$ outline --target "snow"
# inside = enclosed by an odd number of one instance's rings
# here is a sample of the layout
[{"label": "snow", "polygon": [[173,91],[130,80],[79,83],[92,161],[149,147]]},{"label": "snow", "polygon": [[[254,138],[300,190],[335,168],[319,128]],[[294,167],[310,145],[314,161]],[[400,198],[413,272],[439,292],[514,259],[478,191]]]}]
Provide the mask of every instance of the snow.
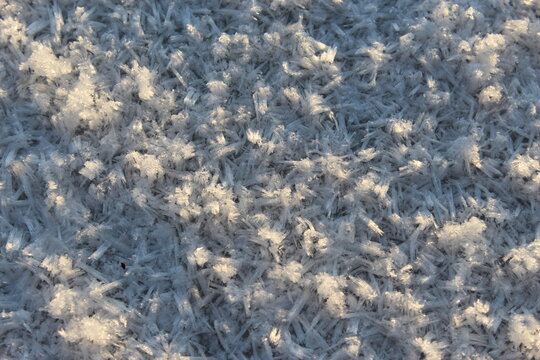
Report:
[{"label": "snow", "polygon": [[540,55],[540,1],[428,0],[424,1],[278,0],[139,1],[129,0],[0,0],[0,359],[418,359],[540,359],[540,313],[538,295],[540,280]]}]

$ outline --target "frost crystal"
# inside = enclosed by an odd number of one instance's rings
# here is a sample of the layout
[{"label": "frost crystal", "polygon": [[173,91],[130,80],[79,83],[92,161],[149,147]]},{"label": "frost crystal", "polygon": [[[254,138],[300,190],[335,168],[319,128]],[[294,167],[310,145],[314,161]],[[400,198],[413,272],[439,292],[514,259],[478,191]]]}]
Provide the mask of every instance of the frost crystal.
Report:
[{"label": "frost crystal", "polygon": [[394,1],[296,0],[206,1],[0,0],[0,336],[0,357],[8,359],[60,358],[89,360],[168,359],[449,359],[454,360],[539,359],[538,286],[540,279],[540,4],[539,0],[466,0]]},{"label": "frost crystal", "polygon": [[54,80],[64,75],[70,74],[72,71],[71,63],[66,59],[57,57],[53,52],[51,48],[41,43],[33,42],[31,46],[31,55],[25,63],[21,64],[20,70],[29,69],[33,70],[36,75],[45,77],[49,79]]},{"label": "frost crystal", "polygon": [[482,240],[482,233],[486,230],[486,226],[484,222],[476,217],[471,217],[469,220],[461,224],[455,224],[451,223],[445,224],[443,228],[437,233],[439,244],[445,248],[452,249],[456,249],[464,246],[469,243],[476,243]]},{"label": "frost crystal", "polygon": [[508,333],[508,337],[515,347],[520,349],[521,353],[528,359],[533,359],[540,356],[540,323],[532,314],[524,314],[522,315],[513,315],[510,321]]}]

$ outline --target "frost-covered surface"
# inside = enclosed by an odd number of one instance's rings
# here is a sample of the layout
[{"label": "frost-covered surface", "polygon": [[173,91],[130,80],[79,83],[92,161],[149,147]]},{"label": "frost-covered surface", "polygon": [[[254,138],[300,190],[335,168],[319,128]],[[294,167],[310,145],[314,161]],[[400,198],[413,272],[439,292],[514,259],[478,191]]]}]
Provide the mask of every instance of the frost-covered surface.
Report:
[{"label": "frost-covered surface", "polygon": [[0,358],[5,359],[357,359],[540,359],[540,2],[536,0],[377,1],[327,0],[184,0],[179,2],[124,0],[0,0]]}]

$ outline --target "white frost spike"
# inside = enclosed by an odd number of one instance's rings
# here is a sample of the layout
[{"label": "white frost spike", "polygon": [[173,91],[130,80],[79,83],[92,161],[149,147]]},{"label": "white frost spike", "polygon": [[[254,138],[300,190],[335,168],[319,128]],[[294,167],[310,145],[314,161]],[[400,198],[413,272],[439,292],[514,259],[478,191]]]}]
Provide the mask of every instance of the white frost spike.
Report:
[{"label": "white frost spike", "polygon": [[268,101],[271,95],[271,91],[270,87],[264,87],[260,86],[256,91],[253,96],[256,111],[257,115],[264,115],[267,113],[268,109]]},{"label": "white frost spike", "polygon": [[280,328],[273,328],[270,332],[268,336],[268,339],[270,343],[274,346],[278,346],[281,345],[282,341],[281,336],[281,331],[278,329]]},{"label": "white frost spike", "polygon": [[290,281],[294,283],[298,283],[302,276],[303,271],[304,273],[303,265],[295,261],[290,261],[284,268],[285,277]]},{"label": "white frost spike", "polygon": [[110,247],[110,244],[101,244],[98,249],[91,254],[88,258],[88,260],[95,261],[99,260],[105,253]]},{"label": "white frost spike", "polygon": [[246,132],[246,136],[248,141],[252,143],[257,145],[261,145],[263,142],[263,140],[260,131],[256,130],[248,129]]},{"label": "white frost spike", "polygon": [[51,48],[42,44],[34,41],[31,46],[32,53],[28,60],[20,66],[20,70],[30,69],[34,71],[36,75],[45,77],[54,80],[64,75],[71,73],[72,69],[71,63],[63,58],[58,58],[53,52]]},{"label": "white frost spike", "polygon": [[265,227],[266,228],[261,228],[258,232],[258,236],[262,238],[263,240],[268,242],[271,245],[275,245],[273,246],[279,245],[282,243],[286,236],[286,235],[280,232],[273,230],[269,228]]},{"label": "white frost spike", "polygon": [[73,263],[71,259],[66,255],[56,256],[58,255],[50,255],[43,260],[41,266],[46,269],[54,276],[56,276],[63,280],[67,280],[75,277],[80,275],[81,271],[73,268]]},{"label": "white frost spike", "polygon": [[509,261],[510,268],[519,278],[523,278],[530,274],[531,275],[538,273],[540,270],[540,238],[526,245],[512,249],[504,258]]},{"label": "white frost spike", "polygon": [[362,214],[358,214],[359,218],[367,225],[369,229],[375,233],[380,236],[384,235],[384,231],[371,219],[369,219],[366,215]]},{"label": "white frost spike", "polygon": [[412,132],[413,130],[413,125],[411,121],[400,119],[392,119],[389,123],[388,128],[389,130],[395,138],[400,139],[407,139]]},{"label": "white frost spike", "polygon": [[203,40],[203,36],[199,30],[193,25],[192,24],[188,24],[186,27],[186,31],[192,39],[193,39],[198,42],[202,41]]},{"label": "white frost spike", "polygon": [[138,95],[141,100],[149,100],[153,97],[155,93],[155,89],[153,84],[154,80],[154,75],[147,67],[142,67],[136,62],[133,63],[132,73],[138,87]]},{"label": "white frost spike", "polygon": [[424,308],[424,304],[417,299],[410,293],[403,293],[398,291],[388,292],[389,291],[383,293],[385,302],[392,310],[402,312],[406,314],[420,314]]},{"label": "white frost spike", "polygon": [[517,350],[518,348],[527,359],[536,359],[540,357],[540,322],[531,314],[525,314],[521,315],[513,315],[510,320],[508,332],[508,337]]},{"label": "white frost spike", "polygon": [[477,323],[482,325],[489,329],[493,326],[493,318],[487,315],[490,310],[490,306],[489,303],[485,303],[479,300],[477,300],[473,305],[464,310],[464,315],[469,321]]},{"label": "white frost spike", "polygon": [[537,159],[535,159],[528,155],[518,155],[514,160],[510,162],[510,175],[514,177],[523,177],[527,178],[532,177],[536,173],[540,171],[540,161]]},{"label": "white frost spike", "polygon": [[286,236],[286,234],[264,227],[258,231],[258,235],[262,241],[267,243],[270,251],[273,255],[275,259],[279,261],[280,257],[280,253],[282,245],[282,243]]},{"label": "white frost spike", "polygon": [[147,154],[141,154],[138,152],[132,152],[126,155],[126,160],[131,161],[136,169],[140,170],[141,174],[147,178],[152,181],[162,176],[164,172],[164,170],[160,162],[155,155]]},{"label": "white frost spike", "polygon": [[444,358],[444,354],[443,350],[447,345],[441,342],[434,341],[430,341],[426,339],[416,338],[414,341],[414,343],[420,350],[424,355],[426,360],[440,360]]},{"label": "white frost spike", "polygon": [[0,21],[0,44],[5,44],[9,42],[14,46],[18,46],[18,42],[26,43],[28,39],[26,35],[26,28],[24,24],[20,22],[15,18],[10,16]]},{"label": "white frost spike", "polygon": [[504,23],[503,28],[503,34],[511,38],[515,41],[521,39],[519,38],[527,34],[529,27],[530,21],[526,18],[516,20],[508,20]]},{"label": "white frost spike", "polygon": [[378,67],[390,60],[391,56],[385,53],[386,49],[385,45],[379,42],[374,42],[371,48],[364,49],[359,51],[359,53],[363,53],[369,56],[372,61],[374,66]]},{"label": "white frost spike", "polygon": [[330,244],[330,240],[324,234],[317,231],[311,226],[303,234],[303,244],[304,250],[308,256],[313,256],[316,249],[319,253],[323,254],[328,252],[328,248]]},{"label": "white frost spike", "polygon": [[18,251],[21,247],[23,238],[23,232],[19,230],[13,229],[10,233],[7,241],[5,246],[6,252]]},{"label": "white frost spike", "polygon": [[479,101],[482,105],[487,106],[496,104],[500,103],[503,97],[502,91],[503,91],[502,87],[499,85],[492,85],[485,88],[480,92],[479,97]]},{"label": "white frost spike", "polygon": [[369,60],[363,61],[359,67],[359,74],[370,74],[371,76],[369,86],[375,86],[376,84],[377,74],[380,68],[384,65],[391,59],[390,55],[386,53],[387,49],[385,45],[379,42],[374,42],[371,47],[361,49],[356,52],[356,54],[363,54],[368,56]]},{"label": "white frost spike", "polygon": [[287,98],[293,108],[298,109],[299,109],[301,105],[302,97],[299,92],[298,89],[291,87],[287,88],[286,87],[283,91],[284,96]]},{"label": "white frost spike", "polygon": [[320,57],[320,60],[323,62],[331,64],[333,63],[337,52],[337,50],[336,48],[332,48],[322,53]]},{"label": "white frost spike", "polygon": [[349,287],[356,295],[362,299],[369,301],[373,301],[377,297],[377,293],[370,284],[365,281],[361,279],[350,276],[349,279]]},{"label": "white frost spike", "polygon": [[449,249],[456,249],[465,246],[468,242],[473,244],[483,239],[482,234],[486,230],[486,226],[484,222],[476,217],[471,217],[469,220],[461,224],[448,223],[439,231],[437,233],[439,244],[443,247]]},{"label": "white frost spike", "polygon": [[203,266],[213,258],[212,253],[205,248],[203,247],[198,247],[189,258],[190,263],[195,263],[199,266]]},{"label": "white frost spike", "polygon": [[506,45],[506,41],[503,35],[497,34],[488,34],[483,38],[479,40],[475,43],[474,50],[476,54],[483,54],[493,52],[500,51],[504,49]]},{"label": "white frost spike", "polygon": [[374,149],[376,148],[368,148],[360,151],[356,154],[359,162],[367,162],[372,160],[379,155],[379,152]]},{"label": "white frost spike", "polygon": [[347,285],[344,279],[338,276],[333,276],[327,273],[320,273],[315,276],[317,291],[320,297],[326,301],[326,306],[330,314],[340,318],[344,316],[346,311],[346,302],[345,295],[342,290]]},{"label": "white frost spike", "polygon": [[295,261],[290,261],[286,266],[282,266],[278,265],[268,273],[269,278],[279,280],[285,280],[289,281],[293,283],[299,283],[301,279],[303,272],[304,272],[303,265]]},{"label": "white frost spike", "polygon": [[226,283],[233,277],[237,274],[237,268],[234,260],[229,258],[221,257],[216,259],[216,263],[213,267],[214,272],[222,282]]},{"label": "white frost spike", "polygon": [[361,348],[362,343],[359,337],[357,336],[349,336],[344,339],[345,341],[345,347],[344,345],[345,354],[351,358],[358,358],[358,354]]},{"label": "white frost spike", "polygon": [[450,154],[459,161],[463,163],[470,174],[470,166],[471,164],[480,170],[482,168],[482,164],[480,155],[480,151],[479,147],[476,142],[472,137],[460,137],[454,141],[449,151]]},{"label": "white frost spike", "polygon": [[83,315],[87,313],[90,304],[88,297],[75,289],[71,289],[61,284],[59,284],[54,287],[54,296],[47,307],[50,314],[54,317],[59,318],[63,318],[67,315]]},{"label": "white frost spike", "polygon": [[98,159],[94,160],[85,162],[84,167],[78,172],[82,175],[91,180],[95,179],[104,169],[102,162]]},{"label": "white frost spike", "polygon": [[211,93],[215,96],[224,97],[228,96],[229,92],[228,86],[222,81],[210,81],[207,85]]},{"label": "white frost spike", "polygon": [[304,106],[305,112],[310,115],[317,115],[326,112],[330,111],[330,108],[324,105],[324,101],[322,96],[318,94],[308,94],[305,101]]},{"label": "white frost spike", "polygon": [[118,319],[112,319],[99,315],[95,315],[91,317],[86,316],[79,318],[75,318],[70,321],[69,322],[66,328],[59,331],[60,335],[69,342],[84,342],[97,345],[104,346],[112,345],[116,341],[119,336],[123,334],[125,327]]},{"label": "white frost spike", "polygon": [[72,130],[76,128],[80,119],[86,120],[91,118],[93,114],[93,109],[95,93],[95,86],[93,82],[94,73],[83,73],[79,75],[79,80],[71,91],[68,92],[66,104],[59,116],[63,123],[63,125]]}]

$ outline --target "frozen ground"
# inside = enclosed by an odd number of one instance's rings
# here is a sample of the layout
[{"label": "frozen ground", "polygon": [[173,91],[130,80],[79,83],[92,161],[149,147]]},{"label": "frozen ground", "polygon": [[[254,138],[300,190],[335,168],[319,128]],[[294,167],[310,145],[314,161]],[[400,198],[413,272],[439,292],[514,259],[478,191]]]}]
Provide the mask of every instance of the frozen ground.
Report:
[{"label": "frozen ground", "polygon": [[328,0],[154,0],[0,0],[0,359],[475,359],[540,359],[540,0],[376,1]]}]

